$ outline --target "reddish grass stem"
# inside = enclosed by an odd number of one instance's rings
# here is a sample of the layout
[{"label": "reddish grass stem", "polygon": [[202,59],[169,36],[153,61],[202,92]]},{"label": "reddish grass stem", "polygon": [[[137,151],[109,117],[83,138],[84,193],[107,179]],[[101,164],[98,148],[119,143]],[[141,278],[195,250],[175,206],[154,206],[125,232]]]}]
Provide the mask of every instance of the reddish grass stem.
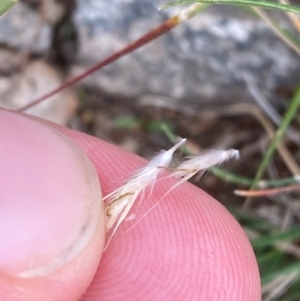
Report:
[{"label": "reddish grass stem", "polygon": [[49,98],[83,79],[84,78],[106,66],[120,58],[147,44],[148,43],[162,35],[178,25],[182,22],[178,16],[174,16],[144,35],[140,38],[124,47],[124,48],[110,56],[104,60],[98,63],[86,71],[79,75],[72,78],[67,81],[62,85],[24,106],[14,111],[23,112],[32,107]]},{"label": "reddish grass stem", "polygon": [[296,185],[292,185],[283,187],[279,187],[271,189],[257,190],[235,190],[234,193],[239,196],[254,197],[268,196],[281,193],[291,192],[295,191],[300,190],[300,184],[294,184]]}]

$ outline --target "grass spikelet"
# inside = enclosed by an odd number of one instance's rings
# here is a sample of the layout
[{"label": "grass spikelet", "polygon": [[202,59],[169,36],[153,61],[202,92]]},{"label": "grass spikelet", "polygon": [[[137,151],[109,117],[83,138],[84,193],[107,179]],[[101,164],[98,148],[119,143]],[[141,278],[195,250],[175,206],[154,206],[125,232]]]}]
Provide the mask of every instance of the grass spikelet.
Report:
[{"label": "grass spikelet", "polygon": [[[181,184],[187,181],[199,172],[203,172],[207,169],[213,166],[221,164],[226,161],[232,158],[239,159],[239,151],[234,149],[227,150],[209,150],[203,154],[197,156],[187,157],[185,159],[181,164],[176,167],[171,169],[166,168],[171,171],[170,177],[180,178],[180,180],[169,189],[160,200],[143,215],[137,222],[132,225],[128,231],[132,228],[138,223],[158,205],[171,191]],[[161,168],[165,168],[163,165]]]},{"label": "grass spikelet", "polygon": [[188,180],[199,172],[204,171],[213,166],[221,164],[226,161],[232,158],[239,159],[239,151],[234,149],[227,150],[209,150],[203,154],[197,156],[189,157],[185,157],[185,161],[171,171],[171,176],[178,178],[182,178],[176,185],[176,186]]},{"label": "grass spikelet", "polygon": [[185,143],[186,139],[180,139],[180,141],[167,151],[162,151],[157,155],[151,159],[147,165],[139,170],[122,186],[110,194],[105,197],[104,200],[106,203],[106,230],[107,232],[114,227],[113,231],[107,243],[108,244],[110,240],[122,222],[127,216],[130,210],[134,204],[137,198],[140,194],[144,192],[147,187],[153,185],[157,179],[158,175],[162,169],[160,168],[163,167],[168,168],[171,160],[174,153],[181,145]]}]

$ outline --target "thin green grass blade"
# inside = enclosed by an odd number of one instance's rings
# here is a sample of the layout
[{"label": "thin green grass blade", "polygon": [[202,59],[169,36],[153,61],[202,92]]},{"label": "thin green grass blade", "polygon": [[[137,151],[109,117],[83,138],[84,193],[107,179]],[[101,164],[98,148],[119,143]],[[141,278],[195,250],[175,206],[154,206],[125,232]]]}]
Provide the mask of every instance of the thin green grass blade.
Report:
[{"label": "thin green grass blade", "polygon": [[208,169],[210,170],[209,171],[216,176],[224,180],[229,183],[241,185],[246,186],[251,186],[252,182],[252,179],[237,175],[223,168],[223,169],[216,167],[212,167]]},{"label": "thin green grass blade", "polygon": [[276,243],[284,241],[292,241],[300,238],[300,227],[295,227],[289,231],[273,234],[268,236],[264,236],[251,240],[251,243],[254,248],[258,248],[271,246],[275,243]]},{"label": "thin green grass blade", "polygon": [[[224,180],[229,183],[241,185],[250,187],[252,184],[254,179],[241,176],[233,173],[223,168],[222,169],[217,167],[212,167],[208,170],[216,176]],[[269,180],[263,180],[259,181],[257,186],[260,188],[267,188],[280,187],[299,183],[298,179],[294,177],[290,177],[288,178]],[[187,155],[191,155],[193,154],[189,154]]]},{"label": "thin green grass blade", "polygon": [[7,11],[15,4],[19,1],[17,0],[0,0],[0,16],[1,16]]},{"label": "thin green grass blade", "polygon": [[257,255],[257,261],[259,265],[261,270],[264,270],[265,266],[268,270],[270,270],[270,266],[274,265],[274,263],[277,263],[284,255],[283,253],[278,251],[279,250],[271,250],[273,251],[264,252],[260,255]]},{"label": "thin green grass blade", "polygon": [[171,2],[166,5],[161,6],[160,9],[164,9],[169,7],[187,4],[201,3],[214,4],[222,4],[235,5],[252,6],[259,7],[267,9],[277,10],[281,11],[299,13],[300,15],[300,7],[299,7],[292,5],[288,5],[275,2],[268,1],[250,0],[179,0],[181,1],[177,1]]},{"label": "thin green grass blade", "polygon": [[[277,256],[273,256],[273,260],[269,260],[268,263],[266,261],[263,265],[259,260],[259,256],[257,256],[257,259],[258,261],[261,274],[262,277],[276,273],[281,270],[281,268],[286,266],[290,262],[287,262],[285,254],[283,252],[279,252],[278,251]],[[265,249],[262,253],[262,254],[266,253]]]},{"label": "thin green grass blade", "polygon": [[276,271],[263,276],[262,275],[261,281],[263,285],[269,282],[276,277],[283,276],[288,276],[290,273],[297,272],[299,273],[300,269],[300,261],[294,261],[293,263],[287,264]]},{"label": "thin green grass blade", "polygon": [[[287,110],[281,123],[276,133],[267,150],[266,154],[263,159],[259,167],[252,185],[251,190],[255,189],[256,188],[259,181],[263,175],[274,153],[282,139],[286,131],[297,112],[300,105],[300,86],[299,86],[292,100],[290,105]],[[245,205],[249,204],[251,199],[252,198],[248,198]]]}]

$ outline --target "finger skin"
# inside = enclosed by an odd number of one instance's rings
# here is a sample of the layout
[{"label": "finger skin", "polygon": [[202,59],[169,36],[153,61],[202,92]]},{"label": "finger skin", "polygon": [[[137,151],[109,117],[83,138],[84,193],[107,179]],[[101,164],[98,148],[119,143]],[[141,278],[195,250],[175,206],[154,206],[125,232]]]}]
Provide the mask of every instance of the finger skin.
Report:
[{"label": "finger skin", "polygon": [[[213,300],[232,301],[259,301],[261,294],[258,267],[250,244],[241,227],[222,205],[201,190],[190,184],[183,184],[170,193],[157,207],[128,232],[125,233],[133,223],[161,198],[174,182],[170,180],[158,181],[150,197],[147,197],[131,211],[137,214],[134,220],[123,223],[103,255],[95,278],[80,301],[141,300],[167,300],[200,300],[209,301]],[[61,127],[51,125],[73,140],[89,157],[93,163],[98,173],[104,195],[116,188],[133,172],[145,164],[145,160],[98,139]],[[64,281],[69,281],[67,275]],[[0,284],[0,294],[2,288]]]},{"label": "finger skin", "polygon": [[0,155],[1,159],[0,182],[0,301],[71,301],[78,300],[86,290],[93,278],[100,260],[104,245],[105,227],[104,207],[101,201],[101,194],[98,178],[92,163],[76,145],[60,133],[40,123],[6,111],[0,110]]},{"label": "finger skin", "polygon": [[[152,211],[135,226],[126,233],[133,223],[159,200],[174,182],[170,180],[162,180],[157,183],[150,197],[141,202],[139,206],[135,206],[132,211],[137,214],[133,221],[124,222],[104,253],[97,273],[90,287],[81,301],[138,300],[173,301],[188,300],[257,301],[261,300],[260,281],[258,266],[251,246],[244,232],[239,224],[221,204],[203,191],[187,182],[174,190]],[[144,160],[107,143],[80,133],[61,128],[62,132],[76,142],[89,156],[97,170],[101,183],[104,195],[116,188],[135,170],[145,165]]]}]

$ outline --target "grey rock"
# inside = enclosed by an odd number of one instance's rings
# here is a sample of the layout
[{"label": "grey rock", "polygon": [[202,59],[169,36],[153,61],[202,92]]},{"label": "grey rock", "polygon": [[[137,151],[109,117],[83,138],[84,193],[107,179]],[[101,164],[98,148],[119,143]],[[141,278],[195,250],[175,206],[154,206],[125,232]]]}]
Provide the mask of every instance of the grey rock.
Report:
[{"label": "grey rock", "polygon": [[31,52],[36,53],[40,53],[45,51],[49,48],[51,41],[51,36],[52,32],[51,27],[48,23],[43,23],[41,26],[41,20],[39,15],[28,7],[25,3],[20,2],[15,5],[7,12],[0,18],[0,44],[4,45],[11,48],[17,49],[21,49],[27,51],[29,48]]},{"label": "grey rock", "polygon": [[[253,74],[256,81],[267,96],[274,96],[274,90],[281,87],[295,87],[300,77],[300,58],[280,40],[264,22],[237,8],[221,6],[215,6],[207,9],[198,16],[148,45],[114,63],[84,80],[84,84],[100,89],[106,93],[131,97],[136,97],[146,94],[156,94],[197,103],[227,101],[242,101],[252,99],[246,87],[243,75],[245,71]],[[77,9],[74,17],[78,29],[80,46],[77,63],[73,70],[73,75],[77,74],[110,55],[144,34],[174,14],[179,8],[157,11],[157,7],[162,4],[162,0],[113,0],[109,1],[89,0],[77,0]]]},{"label": "grey rock", "polygon": [[0,48],[0,73],[9,73],[11,69],[19,63],[20,65],[20,59],[19,61],[20,56],[14,52],[8,49],[2,48]]},{"label": "grey rock", "polygon": [[[16,73],[10,77],[0,76],[0,107],[12,110],[18,109],[24,106],[53,89],[61,85],[64,81],[64,79],[60,73],[50,65],[42,61],[33,61],[28,63],[22,72]],[[78,102],[77,101],[76,95],[72,89],[67,89],[62,92],[57,94],[45,101],[27,110],[26,113],[32,115],[40,117],[54,122],[59,124],[66,125],[76,110]]]},{"label": "grey rock", "polygon": [[[0,95],[0,107],[12,110],[18,109],[24,106],[53,89],[63,84],[65,77],[60,71],[44,61],[31,59],[32,54],[38,55],[43,54],[50,49],[52,41],[53,24],[62,16],[62,9],[60,4],[55,5],[55,1],[51,0],[43,0],[43,7],[44,12],[41,16],[41,11],[35,11],[23,2],[19,2],[0,18]],[[26,113],[36,116],[64,125],[66,125],[74,113],[78,104],[75,92],[71,89],[66,90],[39,104],[27,110]]]}]

